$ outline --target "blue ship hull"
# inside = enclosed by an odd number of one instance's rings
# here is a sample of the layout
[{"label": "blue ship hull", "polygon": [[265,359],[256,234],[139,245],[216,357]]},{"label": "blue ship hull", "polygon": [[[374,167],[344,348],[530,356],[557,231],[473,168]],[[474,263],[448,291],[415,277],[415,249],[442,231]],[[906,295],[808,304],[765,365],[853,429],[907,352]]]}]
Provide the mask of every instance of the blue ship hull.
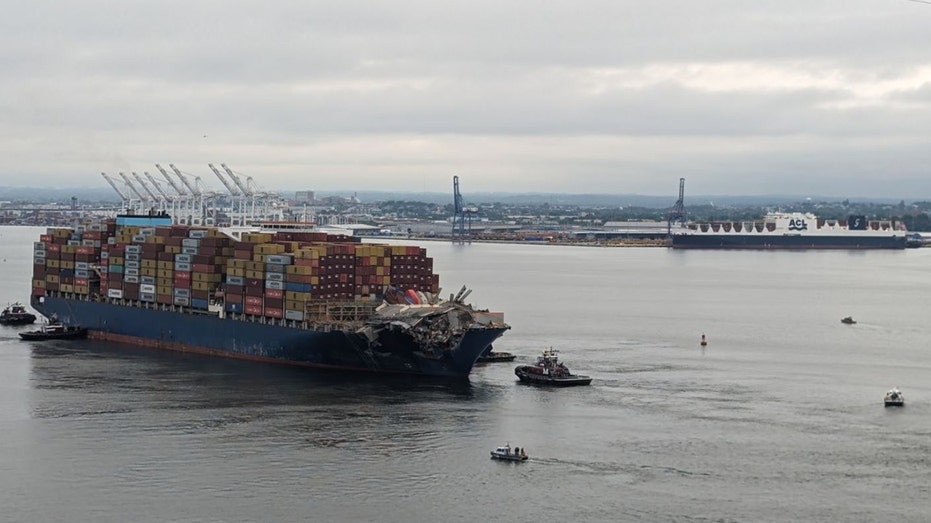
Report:
[{"label": "blue ship hull", "polygon": [[33,298],[32,306],[47,318],[54,314],[64,325],[87,327],[90,338],[121,342],[167,350],[198,353],[284,364],[324,368],[453,377],[467,377],[476,361],[489,345],[507,330],[508,326],[475,326],[466,330],[451,347],[432,349],[421,347],[408,330],[398,329],[392,322],[377,326],[368,333],[338,330],[317,330],[238,319],[222,318],[212,314],[163,310],[61,297],[46,296],[41,299]]},{"label": "blue ship hull", "polygon": [[855,235],[843,236],[790,235],[736,234],[673,234],[671,244],[673,248],[690,249],[849,249],[904,249],[906,245],[906,239],[905,235],[883,237]]}]

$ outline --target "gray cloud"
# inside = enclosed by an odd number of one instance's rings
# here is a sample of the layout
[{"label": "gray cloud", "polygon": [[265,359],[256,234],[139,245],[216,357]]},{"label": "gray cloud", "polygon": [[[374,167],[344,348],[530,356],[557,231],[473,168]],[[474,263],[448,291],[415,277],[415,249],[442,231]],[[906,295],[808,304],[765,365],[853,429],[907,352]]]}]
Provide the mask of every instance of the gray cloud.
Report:
[{"label": "gray cloud", "polygon": [[446,190],[454,172],[470,190],[674,193],[679,176],[688,177],[690,191],[724,194],[806,193],[851,196],[930,197],[931,183],[924,174],[929,161],[931,60],[927,58],[930,6],[904,1],[759,1],[421,2],[200,2],[34,1],[5,6],[0,33],[0,185],[100,185],[99,170],[152,170],[154,162],[174,162],[212,181],[206,162],[227,162],[268,188]]}]

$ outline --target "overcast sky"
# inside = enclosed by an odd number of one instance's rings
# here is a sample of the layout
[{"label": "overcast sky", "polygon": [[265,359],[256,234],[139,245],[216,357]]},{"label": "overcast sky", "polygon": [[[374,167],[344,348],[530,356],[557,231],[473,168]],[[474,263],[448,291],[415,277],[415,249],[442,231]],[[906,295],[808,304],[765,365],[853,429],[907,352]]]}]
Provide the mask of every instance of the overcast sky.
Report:
[{"label": "overcast sky", "polygon": [[451,176],[459,174],[462,191],[676,194],[682,176],[689,194],[873,196],[931,198],[931,3],[906,0],[673,0],[547,1],[543,0],[259,1],[12,0],[4,2],[0,24],[0,186],[106,186],[99,172],[155,171],[154,163],[172,163],[219,189],[220,185],[206,164],[223,162],[267,189],[451,191]]}]

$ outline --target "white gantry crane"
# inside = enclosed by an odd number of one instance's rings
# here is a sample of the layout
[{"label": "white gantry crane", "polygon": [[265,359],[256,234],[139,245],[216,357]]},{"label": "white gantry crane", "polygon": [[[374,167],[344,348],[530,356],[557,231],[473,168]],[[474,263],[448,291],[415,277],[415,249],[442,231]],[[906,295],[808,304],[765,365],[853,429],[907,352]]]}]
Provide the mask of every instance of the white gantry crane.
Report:
[{"label": "white gantry crane", "polygon": [[[273,210],[269,207],[276,207],[280,197],[275,193],[262,191],[258,190],[256,184],[251,176],[246,176],[246,180],[244,183],[241,177],[233,172],[225,163],[221,163],[221,167],[240,189],[245,197],[250,199],[250,218],[263,220],[272,219],[280,219],[280,216],[273,216],[274,213],[280,215],[280,209]],[[261,204],[261,211],[258,213],[257,203]]]},{"label": "white gantry crane", "polygon": [[215,225],[216,211],[207,203],[218,195],[214,192],[205,190],[201,181],[200,177],[193,176],[194,182],[190,183],[189,176],[180,171],[174,164],[169,164],[169,168],[173,171],[182,184],[190,191],[192,200],[192,212],[187,223],[195,225]]},{"label": "white gantry crane", "polygon": [[149,206],[148,200],[135,186],[132,182],[130,178],[123,172],[118,172],[119,176],[122,178],[126,185],[130,190],[138,199],[140,203],[140,210],[148,210]]},{"label": "white gantry crane", "polygon": [[177,212],[177,205],[179,202],[179,196],[170,194],[164,190],[162,186],[155,177],[148,172],[144,172],[144,176],[148,179],[150,186],[154,188],[163,199],[164,203],[163,208],[170,213],[170,216],[174,217]]},{"label": "white gantry crane", "polygon": [[153,191],[139,174],[135,172],[131,172],[133,177],[151,199],[152,204],[159,210],[165,210],[165,203],[162,198]]},{"label": "white gantry crane", "polygon": [[132,209],[133,203],[133,199],[119,188],[115,180],[109,176],[105,172],[101,172],[101,175],[119,196],[121,199],[121,208],[124,210],[128,210]]}]

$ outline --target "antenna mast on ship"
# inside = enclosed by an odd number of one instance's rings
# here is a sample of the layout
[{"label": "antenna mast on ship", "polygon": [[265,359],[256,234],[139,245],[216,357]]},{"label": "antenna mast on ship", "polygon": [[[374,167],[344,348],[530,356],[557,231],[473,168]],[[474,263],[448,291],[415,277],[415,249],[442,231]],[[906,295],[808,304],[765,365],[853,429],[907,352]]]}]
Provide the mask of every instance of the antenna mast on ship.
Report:
[{"label": "antenna mast on ship", "polygon": [[684,194],[685,178],[680,178],[679,193],[678,200],[668,214],[667,227],[667,234],[671,236],[671,227],[673,222],[677,222],[683,225],[685,224],[687,215],[684,205]]}]

